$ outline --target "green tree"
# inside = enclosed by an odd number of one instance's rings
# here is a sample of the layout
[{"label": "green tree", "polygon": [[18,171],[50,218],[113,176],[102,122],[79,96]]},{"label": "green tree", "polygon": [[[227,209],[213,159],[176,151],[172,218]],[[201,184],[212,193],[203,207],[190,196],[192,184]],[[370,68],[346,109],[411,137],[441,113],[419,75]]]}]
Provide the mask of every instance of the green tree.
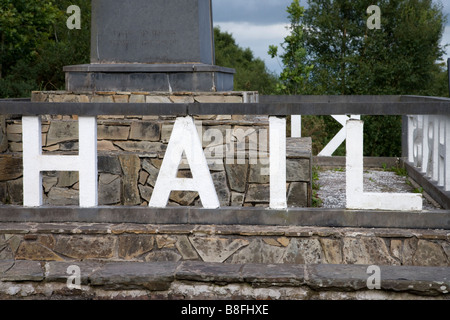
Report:
[{"label": "green tree", "polygon": [[226,32],[222,32],[217,26],[214,30],[216,64],[220,66],[234,68],[236,72],[234,80],[234,90],[241,91],[258,91],[262,94],[271,94],[274,92],[277,81],[277,77],[268,71],[264,61],[258,58],[255,58],[253,52],[248,48],[244,49],[238,46],[232,35]]},{"label": "green tree", "polygon": [[25,97],[30,96],[32,90],[56,90],[63,89],[65,84],[63,66],[68,65],[89,62],[90,26],[90,0],[79,0],[75,3],[81,8],[82,30],[69,30],[66,26],[66,21],[69,16],[66,12],[67,8],[75,2],[70,0],[64,0],[56,2],[44,0],[23,1],[19,0],[0,0],[0,97]]},{"label": "green tree", "polygon": [[[374,3],[370,0],[308,0],[308,6],[299,22],[303,28],[302,43],[297,45],[306,48],[305,66],[314,65],[313,69],[307,78],[307,83],[300,88],[300,94],[355,95],[388,95],[409,94],[428,95],[445,94],[445,80],[443,68],[438,63],[443,53],[443,49],[440,45],[446,19],[442,12],[442,5],[434,3],[430,0],[381,0],[376,3],[381,8],[381,29],[370,30],[367,25],[367,8]],[[365,122],[365,156],[401,156],[401,117],[368,116],[362,118]],[[339,125],[326,116],[325,120],[328,136],[325,140],[331,138],[339,129]],[[291,6],[297,5],[298,0],[294,0]]]},{"label": "green tree", "polygon": [[290,34],[284,38],[284,43],[280,44],[283,50],[283,54],[278,52],[278,46],[272,45],[269,48],[269,55],[274,58],[279,56],[284,67],[279,78],[280,81],[277,85],[277,92],[281,94],[288,94],[293,95],[303,93],[305,93],[305,87],[313,66],[314,65],[307,65],[306,57],[307,53],[303,45],[304,40],[303,35],[303,27],[301,21],[305,11],[304,7],[300,5],[299,0],[294,0],[291,5],[287,8],[288,18],[290,22],[290,26],[288,28]]}]

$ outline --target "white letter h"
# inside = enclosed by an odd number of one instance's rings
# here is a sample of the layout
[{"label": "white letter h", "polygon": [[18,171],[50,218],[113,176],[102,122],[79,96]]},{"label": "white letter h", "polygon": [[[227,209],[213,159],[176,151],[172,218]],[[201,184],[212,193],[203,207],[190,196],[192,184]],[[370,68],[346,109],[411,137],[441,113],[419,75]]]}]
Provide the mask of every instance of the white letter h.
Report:
[{"label": "white letter h", "polygon": [[31,207],[37,207],[42,205],[42,171],[79,171],[80,195],[80,207],[93,207],[98,205],[97,188],[97,122],[96,117],[79,117],[79,156],[73,156],[42,155],[41,121],[39,116],[23,116],[22,121],[23,145],[23,184],[24,206]]}]

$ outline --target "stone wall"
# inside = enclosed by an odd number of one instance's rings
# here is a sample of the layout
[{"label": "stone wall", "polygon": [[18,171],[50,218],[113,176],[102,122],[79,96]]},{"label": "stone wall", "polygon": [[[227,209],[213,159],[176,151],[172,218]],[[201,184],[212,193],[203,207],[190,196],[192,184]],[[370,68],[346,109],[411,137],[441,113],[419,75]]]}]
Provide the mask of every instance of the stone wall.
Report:
[{"label": "stone wall", "polygon": [[[156,305],[144,305],[162,310],[165,316],[179,317],[183,307],[189,307],[193,300],[202,300],[192,305],[203,306],[207,305],[216,307],[215,316],[225,313],[224,304],[232,305],[243,304],[238,300],[266,300],[259,305],[268,305],[268,314],[279,316],[283,314],[289,315],[284,308],[289,306],[294,310],[298,309],[298,305],[274,304],[267,300],[436,300],[450,300],[449,290],[450,282],[446,268],[437,267],[380,266],[381,279],[379,288],[368,288],[368,265],[285,265],[263,264],[222,264],[191,261],[154,263],[148,262],[80,262],[76,265],[65,262],[52,262],[40,263],[36,261],[2,261],[0,265],[0,299],[95,300],[153,300]],[[80,270],[80,284],[78,288],[68,287],[69,270],[76,266]],[[214,299],[213,304],[204,301]],[[163,304],[161,300],[171,300]],[[180,300],[178,304],[172,301]]]},{"label": "stone wall", "polygon": [[200,262],[234,264],[260,263],[269,264],[340,264],[349,265],[359,264],[378,265],[450,267],[450,247],[448,230],[395,229],[335,228],[321,227],[233,225],[190,225],[180,224],[174,225],[86,223],[0,223],[0,260],[58,261],[73,262],[94,260],[103,261],[172,262],[195,260]]},{"label": "stone wall", "polygon": [[[99,205],[148,205],[172,130],[175,117],[165,116],[98,116],[98,139]],[[269,201],[268,148],[268,117],[235,115],[223,116],[195,116],[196,123],[203,138],[203,145],[217,193],[222,206],[268,206]],[[74,94],[62,92],[33,92],[32,100],[36,102],[50,102],[159,103],[232,103],[255,102],[259,99],[256,92],[202,93],[109,92],[83,93]],[[4,121],[3,131],[7,141],[0,156],[0,202],[11,204],[22,204],[22,129],[20,117],[8,116]],[[288,138],[287,162],[288,206],[305,207],[311,205],[311,140],[307,138]],[[78,128],[76,116],[44,116],[42,118],[42,136],[43,152],[50,154],[75,154],[78,150]],[[78,205],[78,172],[45,172],[43,177],[44,203],[48,205]],[[172,192],[169,205],[177,205],[188,206],[201,204],[197,192]],[[189,166],[183,162],[180,166],[179,177],[190,177]]]}]

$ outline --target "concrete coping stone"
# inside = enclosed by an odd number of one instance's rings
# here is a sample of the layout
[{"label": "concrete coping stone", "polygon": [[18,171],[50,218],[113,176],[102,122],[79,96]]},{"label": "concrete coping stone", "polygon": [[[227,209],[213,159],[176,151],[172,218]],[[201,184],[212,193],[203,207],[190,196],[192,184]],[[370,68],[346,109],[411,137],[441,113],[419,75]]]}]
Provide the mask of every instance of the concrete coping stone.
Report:
[{"label": "concrete coping stone", "polygon": [[46,206],[35,208],[5,205],[0,207],[0,222],[23,222],[50,223],[73,222],[98,223],[122,223],[155,224],[243,225],[302,226],[331,227],[389,228],[424,229],[439,229],[450,230],[450,210],[442,210],[410,212],[398,211],[373,211],[315,208],[289,208],[285,210],[268,210],[264,208],[234,207],[223,207],[216,209],[208,209],[192,207],[169,207],[165,208],[133,207],[121,206],[123,207],[103,206],[92,208],[69,207],[54,207]]}]

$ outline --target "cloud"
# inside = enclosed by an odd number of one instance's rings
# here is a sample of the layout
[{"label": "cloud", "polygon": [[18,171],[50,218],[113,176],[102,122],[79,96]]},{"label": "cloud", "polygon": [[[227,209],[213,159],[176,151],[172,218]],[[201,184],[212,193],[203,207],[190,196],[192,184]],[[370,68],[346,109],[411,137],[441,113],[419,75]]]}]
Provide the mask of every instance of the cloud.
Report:
[{"label": "cloud", "polygon": [[[230,32],[235,39],[238,45],[244,48],[250,48],[256,56],[264,60],[269,70],[278,73],[282,70],[276,59],[271,59],[267,54],[269,45],[279,45],[287,34],[285,27],[288,23],[288,19],[286,9],[292,2],[292,0],[212,0],[213,6],[213,13],[215,25],[220,26],[222,31]],[[450,0],[432,0],[436,3],[442,2],[444,14],[448,15],[447,23],[441,44],[450,43]],[[445,61],[450,57],[450,46],[446,47]],[[307,0],[300,0],[302,6],[307,7]]]},{"label": "cloud", "polygon": [[226,22],[246,22],[261,25],[281,23],[287,21],[287,16],[286,9],[292,2],[292,0],[244,0],[246,1],[238,0],[213,0],[213,15],[215,21]]},{"label": "cloud", "polygon": [[253,24],[246,22],[239,23],[233,22],[219,22],[214,24],[220,27],[221,31],[231,33],[240,47],[245,48],[250,48],[256,57],[261,58],[265,62],[268,69],[273,72],[279,73],[281,69],[276,59],[272,59],[267,53],[268,49],[270,45],[279,45],[288,33],[286,29],[287,24],[283,23],[264,25]]}]

